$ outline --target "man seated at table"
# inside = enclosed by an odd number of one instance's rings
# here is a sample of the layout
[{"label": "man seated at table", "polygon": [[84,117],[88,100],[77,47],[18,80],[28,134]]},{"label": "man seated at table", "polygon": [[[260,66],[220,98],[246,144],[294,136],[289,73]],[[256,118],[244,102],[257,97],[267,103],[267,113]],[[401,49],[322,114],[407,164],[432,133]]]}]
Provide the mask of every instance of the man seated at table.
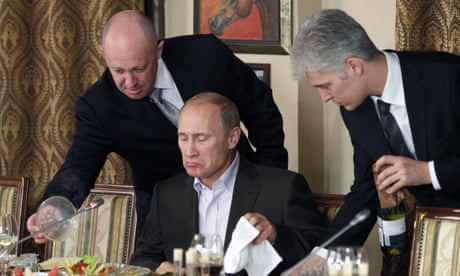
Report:
[{"label": "man seated at table", "polygon": [[173,271],[173,248],[188,248],[195,233],[221,235],[225,250],[230,242],[232,233],[239,219],[242,215],[261,233],[253,240],[253,244],[258,244],[265,240],[270,241],[283,259],[272,273],[276,275],[308,254],[317,243],[326,225],[314,202],[312,193],[304,177],[300,174],[286,170],[266,167],[250,163],[235,149],[241,134],[239,113],[235,104],[225,97],[216,93],[206,92],[195,96],[186,102],[179,115],[178,142],[186,173],[181,173],[159,183],[155,187],[151,206],[146,225],[131,259],[131,264],[148,267],[158,272]]}]

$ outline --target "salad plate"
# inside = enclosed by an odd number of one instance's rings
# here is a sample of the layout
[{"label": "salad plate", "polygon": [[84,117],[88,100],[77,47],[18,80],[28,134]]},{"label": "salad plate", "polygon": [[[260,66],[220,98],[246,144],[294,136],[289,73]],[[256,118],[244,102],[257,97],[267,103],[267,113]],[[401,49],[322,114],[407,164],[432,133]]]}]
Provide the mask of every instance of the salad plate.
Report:
[{"label": "salad plate", "polygon": [[[141,276],[152,275],[151,270],[147,268],[125,264],[109,263],[98,264],[101,265],[105,269],[96,275],[126,275]],[[60,268],[58,275],[61,276],[71,276],[78,275],[78,273],[71,273],[68,268],[69,268],[68,264],[74,264],[73,267],[77,264],[81,264],[81,258],[77,257],[70,258],[60,257],[58,258],[52,258],[47,260],[40,263],[41,270],[51,270],[55,267]],[[41,271],[40,276],[49,274],[45,271],[43,275]],[[73,269],[76,270],[75,266]]]}]

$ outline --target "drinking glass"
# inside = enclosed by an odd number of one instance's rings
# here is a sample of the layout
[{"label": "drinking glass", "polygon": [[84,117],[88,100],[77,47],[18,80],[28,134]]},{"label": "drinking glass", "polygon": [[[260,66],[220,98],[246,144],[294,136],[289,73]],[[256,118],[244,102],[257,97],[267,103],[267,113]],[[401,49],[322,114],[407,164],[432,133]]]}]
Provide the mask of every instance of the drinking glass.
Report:
[{"label": "drinking glass", "polygon": [[299,276],[327,276],[328,274],[327,266],[323,263],[323,264],[312,265],[302,268],[299,274]]},{"label": "drinking glass", "polygon": [[369,271],[369,266],[368,259],[367,255],[365,251],[362,247],[352,247],[340,246],[338,247],[333,247],[329,248],[328,253],[327,261],[328,273],[329,276],[342,276],[348,275],[367,276]]},{"label": "drinking glass", "polygon": [[209,255],[204,251],[205,247],[205,238],[202,234],[196,233],[193,237],[190,246],[190,248],[186,250],[185,255],[186,271],[186,275],[198,275],[203,274],[207,276],[210,273],[202,273],[207,271],[205,270],[209,270],[208,261],[209,258],[204,258]]},{"label": "drinking glass", "polygon": [[38,263],[38,254],[32,253],[24,253],[10,261],[10,267],[20,268],[25,275],[28,272],[32,273],[32,275],[39,275],[40,269],[40,267]]},{"label": "drinking glass", "polygon": [[[73,204],[66,198],[61,196],[52,196],[47,199],[41,203],[38,209],[37,214],[36,222],[40,229],[44,229],[48,227],[52,228],[46,230],[43,234],[50,240],[63,240],[67,237],[70,236],[75,227],[76,221],[75,219],[66,220],[76,213],[77,211]],[[50,227],[53,225],[61,221],[62,223],[54,227]]]},{"label": "drinking glass", "polygon": [[16,220],[14,216],[10,214],[0,216],[0,254],[1,271],[2,275],[5,275],[11,259],[16,256],[17,252],[17,248],[15,245],[7,250],[3,251],[2,249],[18,241],[18,231],[17,224]]},{"label": "drinking glass", "polygon": [[194,248],[200,253],[202,252],[205,246],[205,238],[202,234],[196,233],[193,237],[190,246],[190,248]]},{"label": "drinking glass", "polygon": [[362,247],[355,247],[355,257],[354,268],[358,276],[367,276],[369,273],[369,260],[366,252],[364,248]]},{"label": "drinking glass", "polygon": [[221,272],[223,267],[223,243],[221,238],[218,234],[214,234],[207,237],[206,236],[205,243],[205,249],[209,256],[210,272],[210,276],[215,276],[220,275]]}]

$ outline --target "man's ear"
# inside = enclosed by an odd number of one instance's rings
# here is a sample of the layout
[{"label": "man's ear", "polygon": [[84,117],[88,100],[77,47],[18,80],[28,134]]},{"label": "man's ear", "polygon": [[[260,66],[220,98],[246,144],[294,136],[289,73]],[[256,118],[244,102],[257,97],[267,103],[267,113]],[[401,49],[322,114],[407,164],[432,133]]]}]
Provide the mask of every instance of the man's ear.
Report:
[{"label": "man's ear", "polygon": [[230,131],[229,140],[229,148],[232,149],[236,148],[237,145],[239,141],[241,133],[241,131],[240,127],[235,127]]},{"label": "man's ear", "polygon": [[351,72],[357,76],[361,76],[363,74],[364,70],[364,64],[362,59],[360,58],[355,57],[351,57],[347,59],[346,64],[346,65],[350,72]]},{"label": "man's ear", "polygon": [[157,45],[156,54],[156,58],[159,59],[161,57],[164,44],[164,40],[160,40]]}]

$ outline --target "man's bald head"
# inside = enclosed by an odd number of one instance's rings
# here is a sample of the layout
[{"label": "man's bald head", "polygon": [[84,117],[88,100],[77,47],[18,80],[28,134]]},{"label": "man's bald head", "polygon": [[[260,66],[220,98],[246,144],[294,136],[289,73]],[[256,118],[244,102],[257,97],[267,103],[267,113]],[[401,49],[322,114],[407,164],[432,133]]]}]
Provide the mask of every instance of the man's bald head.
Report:
[{"label": "man's bald head", "polygon": [[158,66],[158,61],[161,57],[164,41],[159,42],[153,25],[150,19],[139,11],[131,10],[126,10],[117,13],[110,18],[103,29],[100,47],[108,68],[117,87],[121,92],[131,99],[138,100],[148,97],[152,92],[156,77]]},{"label": "man's bald head", "polygon": [[155,47],[157,43],[158,39],[155,29],[151,20],[144,14],[136,10],[123,10],[113,15],[107,22],[104,27],[102,31],[101,38],[101,47],[103,48],[105,43],[107,39],[116,38],[121,35],[126,37],[131,35],[134,36],[141,36],[147,41],[151,42],[153,47]]}]

